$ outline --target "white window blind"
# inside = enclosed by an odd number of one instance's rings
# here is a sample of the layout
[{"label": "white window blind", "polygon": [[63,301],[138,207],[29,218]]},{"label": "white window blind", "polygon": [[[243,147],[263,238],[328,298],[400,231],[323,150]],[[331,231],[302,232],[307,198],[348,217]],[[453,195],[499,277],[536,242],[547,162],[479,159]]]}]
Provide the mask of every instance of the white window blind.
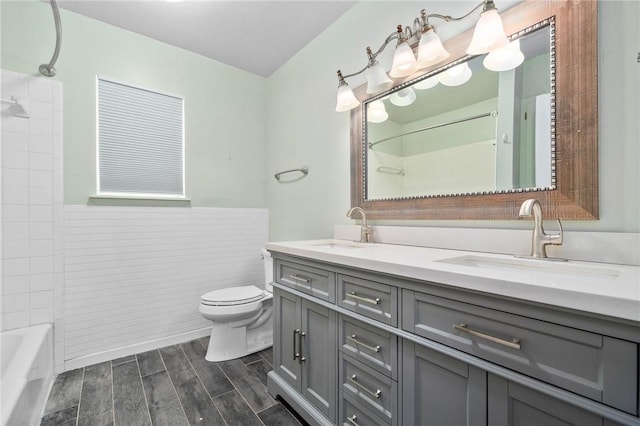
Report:
[{"label": "white window blind", "polygon": [[105,195],[111,194],[171,196],[184,197],[183,99],[178,97],[130,86],[98,77],[98,194]]}]

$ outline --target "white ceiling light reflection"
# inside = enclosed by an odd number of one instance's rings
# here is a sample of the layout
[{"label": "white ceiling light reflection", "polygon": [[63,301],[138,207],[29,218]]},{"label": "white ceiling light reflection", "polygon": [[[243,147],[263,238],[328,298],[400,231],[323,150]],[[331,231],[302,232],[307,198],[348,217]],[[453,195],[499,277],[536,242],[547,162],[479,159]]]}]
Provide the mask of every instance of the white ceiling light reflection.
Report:
[{"label": "white ceiling light reflection", "polygon": [[432,88],[436,86],[439,82],[438,78],[437,76],[433,76],[418,82],[413,85],[412,87],[419,90],[424,90]]},{"label": "white ceiling light reflection", "polygon": [[382,123],[388,119],[388,114],[385,107],[383,100],[377,100],[369,103],[367,110],[367,121],[373,123]]},{"label": "white ceiling light reflection", "polygon": [[397,106],[407,106],[412,104],[416,99],[416,95],[414,91],[410,88],[404,88],[392,94],[389,98],[390,102]]},{"label": "white ceiling light reflection", "polygon": [[504,46],[493,51],[486,56],[483,61],[483,65],[489,70],[498,72],[510,70],[515,68],[524,62],[524,56],[520,49],[520,40],[517,39]]},{"label": "white ceiling light reflection", "polygon": [[438,75],[439,80],[443,85],[450,86],[458,86],[463,84],[467,82],[472,76],[472,72],[467,63],[465,62],[460,64],[446,70]]}]

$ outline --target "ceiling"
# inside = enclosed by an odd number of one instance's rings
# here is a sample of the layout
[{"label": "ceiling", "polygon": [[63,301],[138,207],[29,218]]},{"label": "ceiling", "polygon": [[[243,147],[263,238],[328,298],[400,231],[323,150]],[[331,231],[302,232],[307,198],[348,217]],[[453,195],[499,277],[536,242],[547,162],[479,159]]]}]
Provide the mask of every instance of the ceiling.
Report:
[{"label": "ceiling", "polygon": [[58,0],[59,7],[202,55],[221,62],[267,78],[353,5],[356,1],[315,1],[311,0],[283,1],[268,0],[256,1],[203,0],[185,1],[145,0]]}]

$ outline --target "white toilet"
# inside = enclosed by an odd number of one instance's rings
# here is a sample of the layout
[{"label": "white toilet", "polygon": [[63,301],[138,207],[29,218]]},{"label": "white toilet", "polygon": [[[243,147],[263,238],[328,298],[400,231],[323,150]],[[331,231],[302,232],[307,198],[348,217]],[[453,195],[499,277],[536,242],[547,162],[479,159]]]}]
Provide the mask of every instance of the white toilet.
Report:
[{"label": "white toilet", "polygon": [[264,285],[264,290],[252,285],[226,288],[209,292],[201,296],[199,311],[206,318],[214,322],[206,355],[206,361],[223,361],[241,357],[265,349],[273,344],[273,326],[272,322],[273,300],[271,281],[273,277],[273,263],[269,252],[263,249],[262,253],[265,274]]}]

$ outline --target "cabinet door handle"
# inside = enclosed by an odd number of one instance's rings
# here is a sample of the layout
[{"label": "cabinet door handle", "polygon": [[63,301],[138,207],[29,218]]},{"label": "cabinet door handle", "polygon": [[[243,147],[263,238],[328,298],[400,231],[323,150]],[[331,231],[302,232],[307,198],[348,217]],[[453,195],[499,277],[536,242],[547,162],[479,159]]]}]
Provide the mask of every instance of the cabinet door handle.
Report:
[{"label": "cabinet door handle", "polygon": [[453,327],[456,330],[461,331],[486,340],[514,349],[521,350],[520,339],[516,338],[512,338],[511,340],[507,340],[497,337],[493,336],[468,328],[466,323],[462,323],[458,324],[454,324]]},{"label": "cabinet door handle", "polygon": [[359,296],[354,292],[348,292],[350,293],[346,293],[346,297],[349,297],[358,301],[359,301],[374,305],[379,305],[380,303],[380,299],[378,298],[373,299],[365,297]]},{"label": "cabinet door handle", "polygon": [[370,345],[363,343],[364,342],[358,340],[356,335],[352,334],[351,336],[347,336],[347,339],[355,343],[357,346],[362,347],[376,353],[379,353],[381,349],[381,345],[371,346]]},{"label": "cabinet door handle", "polygon": [[306,357],[303,356],[302,351],[303,346],[302,341],[302,337],[306,337],[306,333],[302,331],[298,330],[299,333],[298,334],[299,341],[298,345],[299,349],[299,363],[302,364],[302,362],[306,361]]},{"label": "cabinet door handle", "polygon": [[300,353],[296,350],[296,335],[301,332],[300,331],[299,329],[294,329],[293,332],[293,359],[294,361],[300,357]]},{"label": "cabinet door handle", "polygon": [[288,277],[297,282],[302,282],[307,284],[311,283],[311,278],[301,275],[296,274],[292,274]]},{"label": "cabinet door handle", "polygon": [[347,417],[347,421],[351,424],[354,425],[358,425],[357,421],[357,417],[354,413],[351,417]]},{"label": "cabinet door handle", "polygon": [[382,391],[378,389],[374,392],[368,389],[359,383],[357,382],[357,378],[356,374],[352,374],[351,377],[347,377],[347,381],[361,390],[375,398],[378,399],[381,397]]}]

